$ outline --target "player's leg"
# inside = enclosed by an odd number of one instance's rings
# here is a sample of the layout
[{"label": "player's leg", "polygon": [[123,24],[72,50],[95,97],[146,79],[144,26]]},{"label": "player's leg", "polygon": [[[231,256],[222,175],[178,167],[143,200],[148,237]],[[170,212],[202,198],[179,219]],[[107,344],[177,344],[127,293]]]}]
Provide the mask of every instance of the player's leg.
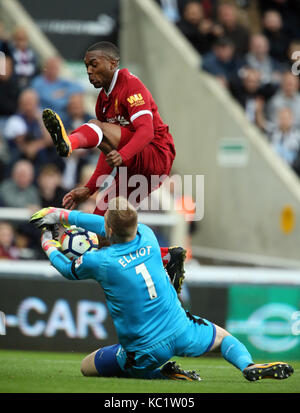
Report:
[{"label": "player's leg", "polygon": [[99,349],[90,354],[83,359],[81,365],[81,371],[84,376],[92,377],[92,376],[115,377],[125,377],[127,376],[121,368],[117,360],[117,354],[121,347],[119,344],[116,344],[111,346],[107,346]]},{"label": "player's leg", "polygon": [[114,149],[118,148],[120,144],[122,132],[122,128],[118,125],[113,124],[99,121],[95,119],[93,119],[76,129],[69,137],[72,145],[72,149],[85,148],[90,148],[97,147],[106,155]]},{"label": "player's leg", "polygon": [[228,332],[224,329],[214,324],[215,328],[215,338],[213,343],[209,351],[220,351],[225,360],[226,360],[242,371],[250,365],[254,364],[251,356],[244,344],[239,341]]},{"label": "player's leg", "polygon": [[167,361],[161,368],[157,363],[157,367],[151,367],[147,366],[145,367],[141,366],[137,367],[133,367],[128,370],[128,377],[153,380],[157,379],[164,380],[187,381],[201,381],[200,377],[195,371],[187,370],[182,369],[175,361]]},{"label": "player's leg", "polygon": [[94,119],[84,124],[79,127],[69,135],[67,133],[59,115],[50,109],[45,109],[43,112],[43,122],[51,137],[58,153],[61,157],[66,157],[70,155],[74,149],[100,147],[98,148],[106,154],[112,150],[117,148],[121,139],[121,128],[120,126],[108,123],[104,123]]},{"label": "player's leg", "polygon": [[266,378],[283,379],[289,377],[293,372],[293,368],[285,362],[277,362],[261,364],[256,364],[254,363],[250,354],[244,344],[242,343],[228,332],[219,326],[215,325],[216,332],[215,339],[210,351],[220,351],[225,360],[226,360],[232,364],[241,371],[246,379],[250,381],[253,381]]},{"label": "player's leg", "polygon": [[[124,349],[118,344],[101,348],[88,355],[82,360],[81,367],[81,372],[84,376],[91,377],[130,377],[148,379],[163,379],[197,381],[201,380],[199,376],[193,371],[187,371],[182,369],[174,362],[165,362],[173,355],[170,351],[170,345],[166,345],[162,342],[161,348],[157,344],[151,353],[151,349],[137,354],[133,353],[126,353]],[[164,367],[160,368],[161,364]]]},{"label": "player's leg", "polygon": [[173,335],[171,338],[162,341],[141,351],[139,351],[132,353],[126,353],[123,348],[118,353],[118,361],[123,371],[127,373],[129,377],[147,379],[156,379],[190,381],[198,381],[202,379],[193,371],[182,370],[176,363],[175,361],[167,361],[175,355],[172,347],[173,339]]},{"label": "player's leg", "polygon": [[176,246],[170,247],[161,247],[161,254],[164,266],[177,293],[179,294],[182,290],[182,286],[185,276],[185,272],[184,265],[187,251],[184,248]]}]

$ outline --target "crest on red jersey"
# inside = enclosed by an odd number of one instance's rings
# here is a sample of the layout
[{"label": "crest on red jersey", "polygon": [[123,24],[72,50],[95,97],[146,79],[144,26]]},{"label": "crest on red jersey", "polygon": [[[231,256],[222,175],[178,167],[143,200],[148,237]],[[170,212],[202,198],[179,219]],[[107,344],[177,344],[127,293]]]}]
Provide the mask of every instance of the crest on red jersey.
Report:
[{"label": "crest on red jersey", "polygon": [[127,100],[131,106],[131,107],[135,106],[139,106],[145,104],[143,97],[141,93],[136,94],[132,95],[131,96],[127,98]]}]

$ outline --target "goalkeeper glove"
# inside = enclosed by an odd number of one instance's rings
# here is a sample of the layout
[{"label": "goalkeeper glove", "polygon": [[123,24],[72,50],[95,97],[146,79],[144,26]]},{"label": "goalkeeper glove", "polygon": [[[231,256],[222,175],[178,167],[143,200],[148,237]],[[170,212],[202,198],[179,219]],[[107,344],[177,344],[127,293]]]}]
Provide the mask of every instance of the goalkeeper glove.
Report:
[{"label": "goalkeeper glove", "polygon": [[59,223],[63,225],[64,227],[68,227],[69,226],[68,222],[68,218],[70,211],[60,208],[48,207],[40,210],[32,215],[29,221],[29,222],[34,224],[36,227],[41,228],[48,225],[58,224]]},{"label": "goalkeeper glove", "polygon": [[42,229],[41,244],[42,248],[48,257],[49,258],[51,253],[54,251],[58,250],[61,246],[60,242],[59,242],[53,238],[54,236],[52,232],[49,228],[50,227],[45,227]]}]

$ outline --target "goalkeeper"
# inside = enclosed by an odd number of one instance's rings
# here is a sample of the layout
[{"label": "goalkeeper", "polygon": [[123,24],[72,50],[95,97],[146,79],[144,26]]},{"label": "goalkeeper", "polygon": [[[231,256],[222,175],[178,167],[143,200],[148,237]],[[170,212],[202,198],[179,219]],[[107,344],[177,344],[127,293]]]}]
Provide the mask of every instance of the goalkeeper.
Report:
[{"label": "goalkeeper", "polygon": [[[265,378],[285,379],[293,373],[293,367],[283,362],[276,362],[264,364],[255,364],[245,346],[225,330],[209,321],[193,315],[183,309],[171,284],[162,263],[159,244],[152,230],[148,226],[137,223],[137,212],[125,198],[119,197],[111,200],[104,217],[80,212],[54,208],[46,208],[34,214],[30,221],[42,229],[42,247],[53,265],[66,279],[73,280],[94,279],[102,286],[107,300],[107,304],[115,326],[120,344],[100,348],[84,358],[80,367],[84,376],[106,376],[129,377],[148,379],[201,380],[196,372],[183,370],[174,362],[168,361],[174,356],[184,356],[197,357],[213,350],[220,350],[224,358],[240,370],[246,379],[252,381]],[[48,227],[56,224],[75,225],[97,233],[109,239],[111,246],[88,252],[72,262],[59,251],[60,244],[54,239]]]}]

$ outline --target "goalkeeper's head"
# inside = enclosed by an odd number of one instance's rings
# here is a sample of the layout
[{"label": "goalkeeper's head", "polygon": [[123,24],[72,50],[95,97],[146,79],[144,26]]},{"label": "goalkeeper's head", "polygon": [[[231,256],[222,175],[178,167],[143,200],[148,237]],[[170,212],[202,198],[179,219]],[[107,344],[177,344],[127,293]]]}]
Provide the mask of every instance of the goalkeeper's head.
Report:
[{"label": "goalkeeper's head", "polygon": [[137,231],[137,222],[138,224],[137,212],[127,199],[123,197],[117,197],[112,199],[111,199],[108,205],[108,209],[105,214],[105,225],[106,235],[109,240],[113,243],[121,243],[128,242],[134,239],[136,235]]}]

